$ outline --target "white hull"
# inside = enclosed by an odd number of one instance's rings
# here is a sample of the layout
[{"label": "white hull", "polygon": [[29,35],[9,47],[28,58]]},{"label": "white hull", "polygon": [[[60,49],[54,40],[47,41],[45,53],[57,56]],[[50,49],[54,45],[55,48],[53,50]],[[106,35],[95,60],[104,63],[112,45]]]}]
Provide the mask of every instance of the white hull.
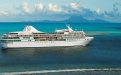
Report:
[{"label": "white hull", "polygon": [[64,46],[75,46],[80,45],[85,46],[94,38],[92,37],[85,37],[87,38],[78,39],[80,40],[76,40],[72,41],[74,40],[70,41],[32,41],[26,42],[28,41],[24,42],[25,41],[21,42],[23,41],[19,42],[13,42],[5,43],[1,43],[3,49],[4,48],[17,48],[30,47],[51,47]]}]

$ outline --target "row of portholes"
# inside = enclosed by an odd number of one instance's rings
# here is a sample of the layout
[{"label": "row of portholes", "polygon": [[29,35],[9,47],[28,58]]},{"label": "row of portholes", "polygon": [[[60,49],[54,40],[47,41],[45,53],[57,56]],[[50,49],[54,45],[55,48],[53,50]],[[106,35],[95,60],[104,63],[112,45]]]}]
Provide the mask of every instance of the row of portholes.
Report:
[{"label": "row of portholes", "polygon": [[87,40],[89,39],[84,39]]}]

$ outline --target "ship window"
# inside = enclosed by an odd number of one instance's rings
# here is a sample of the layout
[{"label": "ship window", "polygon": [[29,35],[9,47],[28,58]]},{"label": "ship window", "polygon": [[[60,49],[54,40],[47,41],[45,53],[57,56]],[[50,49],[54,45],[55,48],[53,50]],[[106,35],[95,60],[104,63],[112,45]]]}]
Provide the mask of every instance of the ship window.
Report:
[{"label": "ship window", "polygon": [[9,33],[12,34],[19,34],[17,33]]},{"label": "ship window", "polygon": [[30,39],[30,37],[23,37],[23,39]]},{"label": "ship window", "polygon": [[[14,37],[13,39],[19,39],[19,37]],[[12,38],[11,38],[12,39]]]},{"label": "ship window", "polygon": [[6,40],[1,40],[1,42],[6,42]]},{"label": "ship window", "polygon": [[39,35],[35,35],[33,36],[37,36]]}]

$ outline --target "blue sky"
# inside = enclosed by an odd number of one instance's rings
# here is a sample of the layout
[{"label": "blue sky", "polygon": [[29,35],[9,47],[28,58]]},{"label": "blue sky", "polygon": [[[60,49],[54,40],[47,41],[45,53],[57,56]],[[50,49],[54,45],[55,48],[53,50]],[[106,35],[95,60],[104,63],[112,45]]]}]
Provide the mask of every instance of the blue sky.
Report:
[{"label": "blue sky", "polygon": [[116,22],[121,22],[121,0],[0,0],[0,22],[13,22],[28,21],[32,21],[49,20],[62,20],[67,19],[71,16],[81,16],[85,18],[90,20],[97,19],[102,19],[107,21]]}]

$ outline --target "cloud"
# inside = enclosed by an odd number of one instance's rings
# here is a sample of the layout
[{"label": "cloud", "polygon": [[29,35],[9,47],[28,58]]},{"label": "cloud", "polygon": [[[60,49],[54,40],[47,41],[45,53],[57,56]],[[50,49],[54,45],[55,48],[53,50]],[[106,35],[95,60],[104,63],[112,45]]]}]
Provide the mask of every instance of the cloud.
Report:
[{"label": "cloud", "polygon": [[81,3],[69,3],[69,5],[67,5],[74,9],[79,9],[79,8],[81,5]]},{"label": "cloud", "polygon": [[23,2],[22,9],[23,12],[31,14],[29,13],[33,13],[32,12],[28,7],[28,3],[24,2]]},{"label": "cloud", "polygon": [[114,3],[112,9],[112,11],[105,11],[103,12],[99,15],[98,16],[102,19],[113,22],[121,22],[120,20],[121,18],[121,13],[119,12],[118,5],[117,3]]},{"label": "cloud", "polygon": [[106,11],[102,13],[102,16],[105,18],[111,18],[108,12],[106,12]]},{"label": "cloud", "polygon": [[99,8],[95,11],[98,13],[100,13],[100,8]]},{"label": "cloud", "polygon": [[62,12],[62,9],[57,7],[57,5],[52,5],[52,3],[50,3],[48,4],[48,8],[50,11],[57,12]]},{"label": "cloud", "polygon": [[113,4],[113,6],[112,11],[107,11],[109,12],[106,11],[104,12],[107,16],[112,17],[121,17],[121,15],[118,10],[117,4]]},{"label": "cloud", "polygon": [[36,6],[34,6],[37,11],[40,11],[44,9],[44,5],[41,3],[37,4],[34,5]]},{"label": "cloud", "polygon": [[0,15],[8,16],[10,14],[8,12],[1,10],[0,11]]},{"label": "cloud", "polygon": [[17,7],[15,6],[14,5],[15,9],[16,9],[21,11],[22,13],[27,14],[32,14],[32,12],[28,7],[28,3],[27,2],[23,2],[23,4]]},{"label": "cloud", "polygon": [[80,15],[84,13],[86,13],[81,9],[83,8],[81,3],[78,3],[73,2],[69,3],[67,5],[63,5],[61,6],[62,12],[63,14],[70,15],[75,15],[73,14],[77,15]]},{"label": "cloud", "polygon": [[111,18],[121,17],[121,13],[119,13],[118,5],[121,3],[117,3],[113,4],[112,9],[112,11],[102,11],[101,12],[100,7],[95,10],[90,9],[90,6],[89,8],[85,8],[82,4],[83,3],[77,2],[79,3],[73,2],[71,2],[66,5],[61,5],[59,8],[59,6],[55,4],[49,3],[47,6],[42,3],[35,4],[33,7],[34,7],[33,12],[29,9],[29,7],[28,3],[24,2],[23,3],[23,4],[17,8],[15,8],[19,10],[23,13],[24,13],[24,16],[21,16],[22,14],[19,14],[21,18],[23,20],[43,20],[41,19],[45,20],[43,19],[50,20],[50,19],[53,20],[64,19],[66,16],[66,20],[68,16],[68,18],[71,16],[81,16],[87,19],[102,19],[107,20]]},{"label": "cloud", "polygon": [[66,8],[67,9],[72,12],[72,11],[81,12],[83,13],[81,5],[82,7],[82,4],[80,3],[76,3],[72,2],[68,4]]},{"label": "cloud", "polygon": [[116,7],[116,4],[113,4],[113,11],[116,12],[118,11],[118,7]]}]

